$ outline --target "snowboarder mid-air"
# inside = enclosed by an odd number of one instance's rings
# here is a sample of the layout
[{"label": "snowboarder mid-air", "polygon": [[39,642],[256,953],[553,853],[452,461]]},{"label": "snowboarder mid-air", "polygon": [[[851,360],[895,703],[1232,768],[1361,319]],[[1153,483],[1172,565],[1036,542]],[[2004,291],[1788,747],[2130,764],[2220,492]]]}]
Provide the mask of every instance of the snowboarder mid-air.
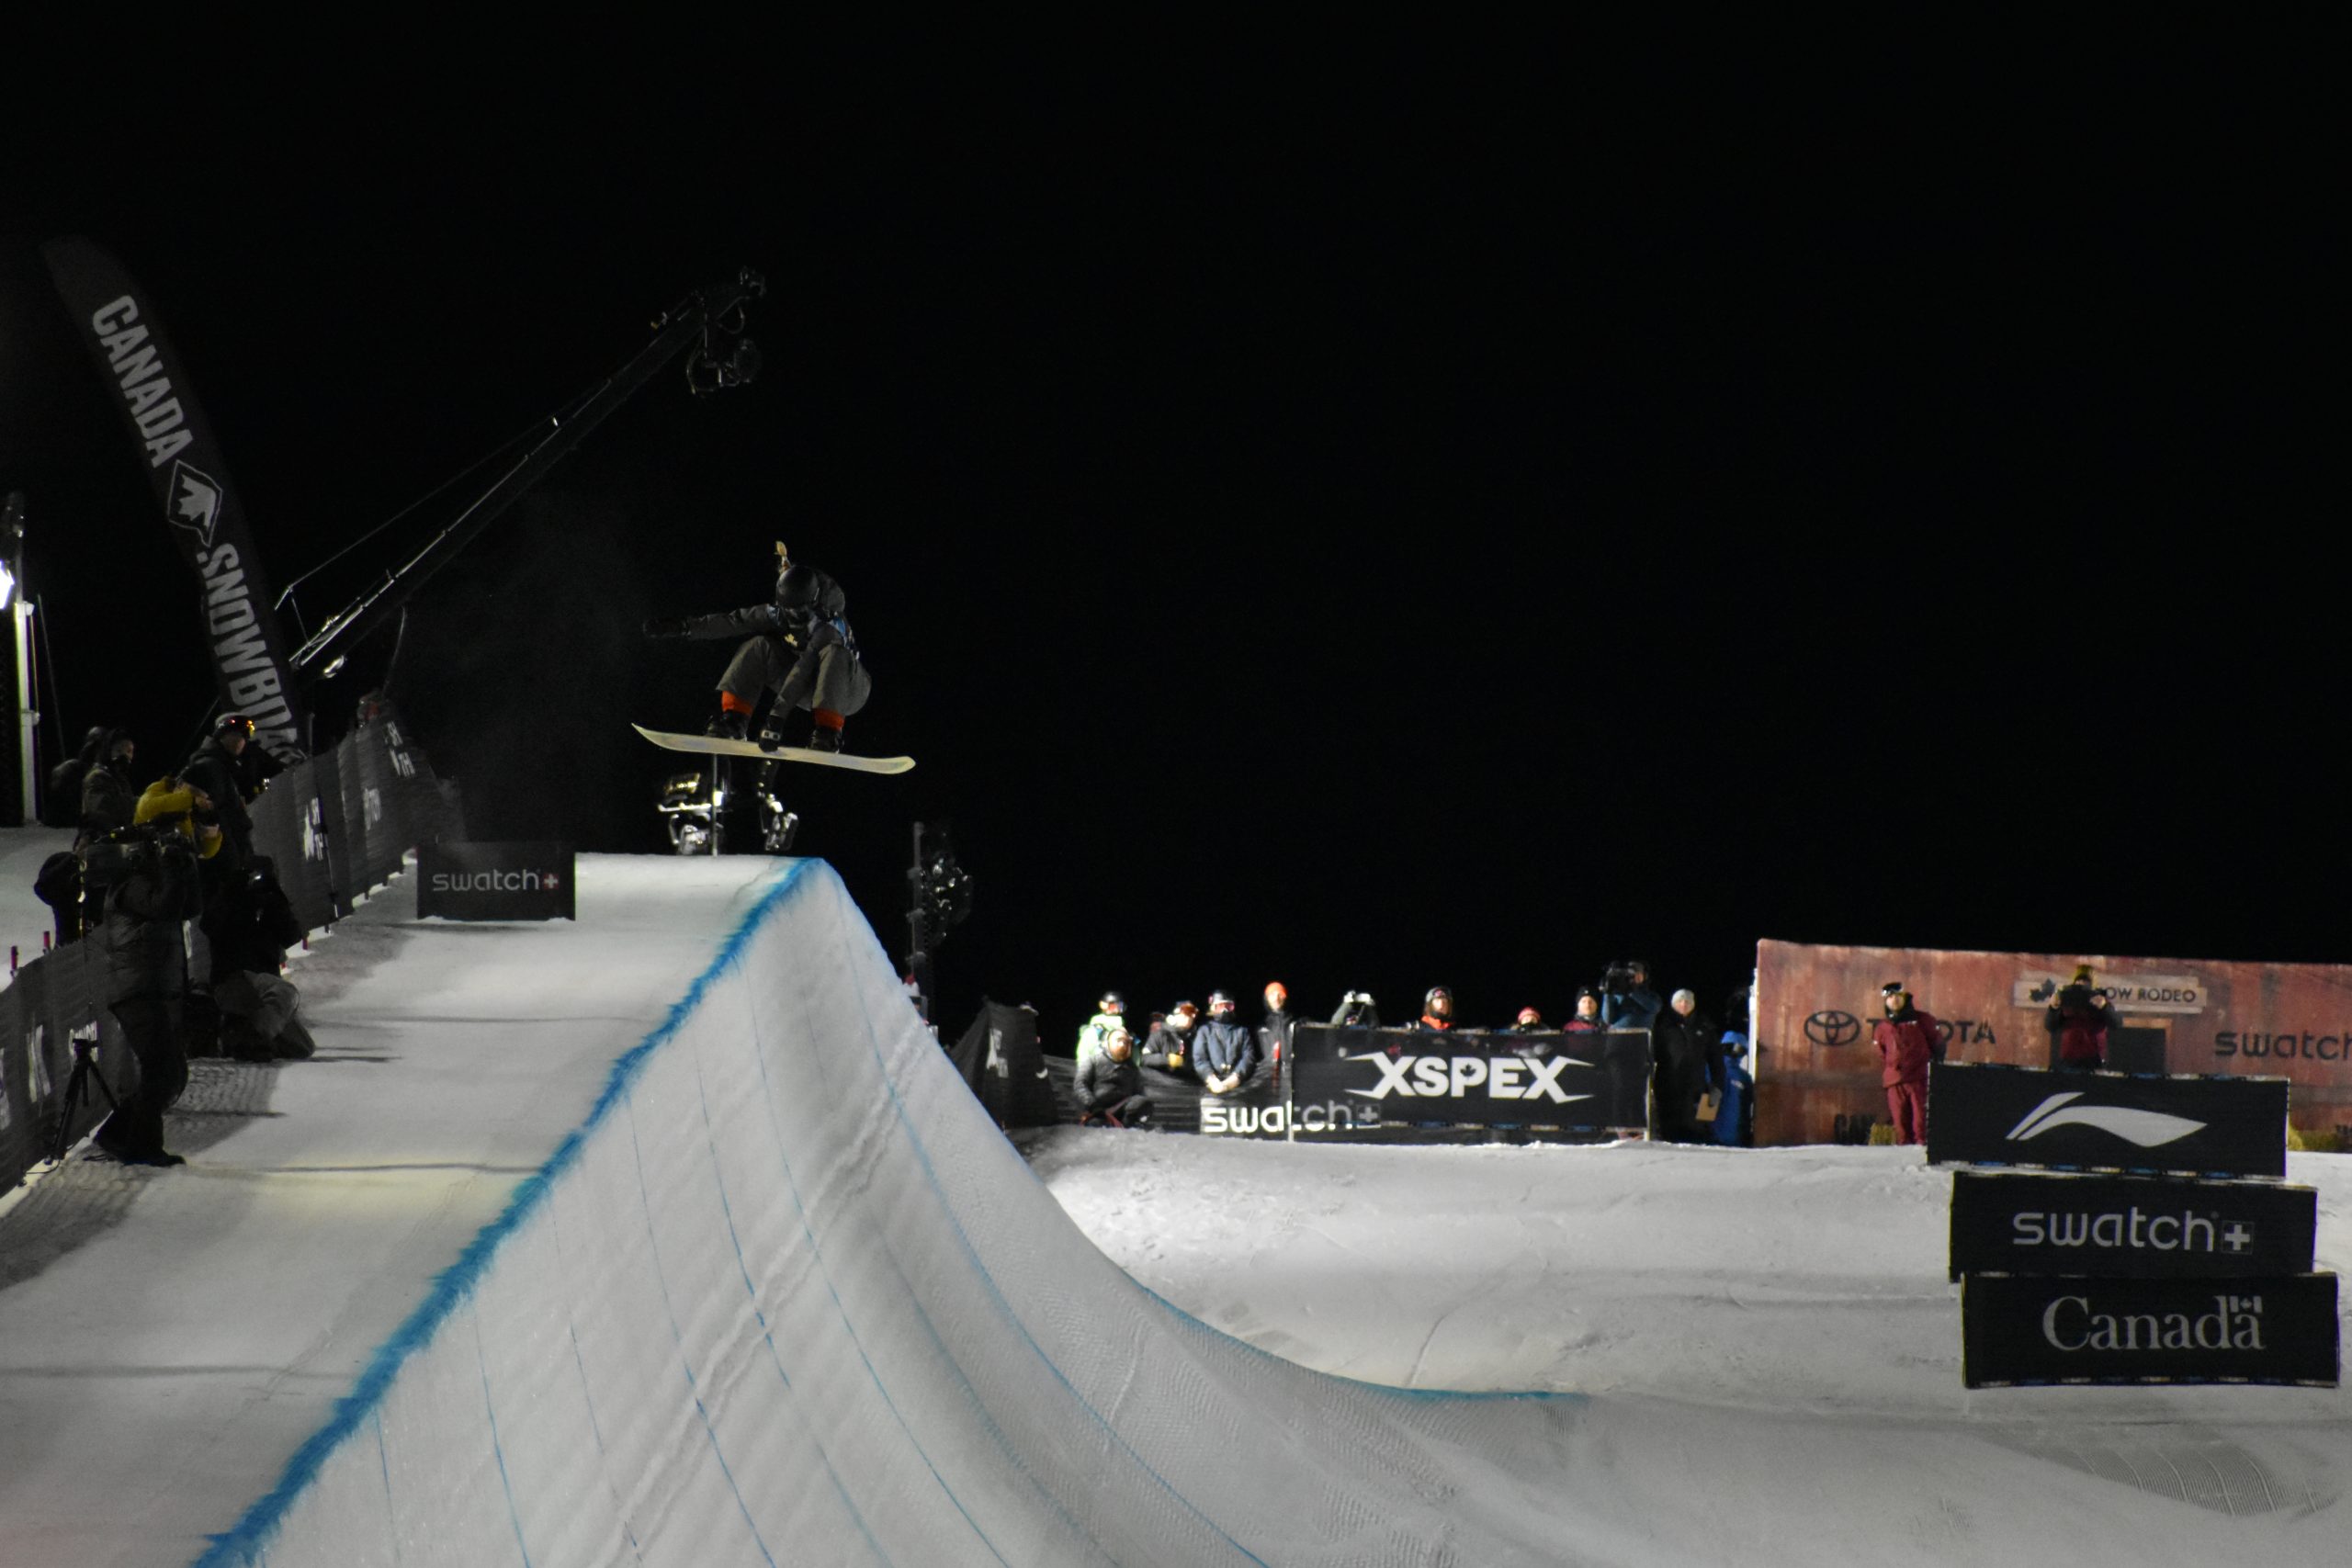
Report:
[{"label": "snowboarder mid-air", "polygon": [[775,696],[758,740],[767,748],[786,744],[785,725],[797,708],[813,716],[808,749],[835,753],[842,751],[844,720],[865,705],[872,686],[845,616],[845,597],[837,582],[822,571],[791,559],[785,543],[776,542],[777,572],[773,601],[736,611],[682,618],[650,618],[643,627],[648,637],[701,640],[741,639],[719,682],[719,709],[705,728],[707,735],[743,740],[763,690]]}]

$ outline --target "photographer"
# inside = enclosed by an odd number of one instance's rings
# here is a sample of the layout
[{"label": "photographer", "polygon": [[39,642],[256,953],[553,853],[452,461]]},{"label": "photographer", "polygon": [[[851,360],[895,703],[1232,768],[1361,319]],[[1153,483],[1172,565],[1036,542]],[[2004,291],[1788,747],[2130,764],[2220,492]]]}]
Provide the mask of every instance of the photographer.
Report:
[{"label": "photographer", "polygon": [[2121,1023],[2106,989],[2094,986],[2091,966],[2080,964],[2068,985],[2052,997],[2045,1011],[2045,1027],[2056,1044],[2060,1070],[2097,1070],[2106,1067],[2109,1031]]},{"label": "photographer", "polygon": [[1641,960],[1626,960],[1611,964],[1605,972],[1600,988],[1600,1015],[1603,1027],[1611,1030],[1653,1030],[1665,1004],[1650,987],[1648,967]]},{"label": "photographer", "polygon": [[221,881],[217,895],[208,888],[201,925],[209,950],[211,991],[222,1018],[221,1044],[228,1055],[243,1060],[307,1059],[315,1053],[315,1043],[300,1015],[300,993],[282,974],[286,949],[301,941],[303,931],[267,857],[256,857],[237,874]]},{"label": "photographer", "polygon": [[1329,1021],[1329,1027],[1375,1029],[1381,1026],[1376,1004],[1369,992],[1351,990],[1347,992]]},{"label": "photographer", "polygon": [[222,840],[219,827],[196,819],[204,807],[202,793],[157,782],[139,797],[134,823],[85,850],[88,880],[103,891],[108,954],[107,1003],[139,1066],[139,1085],[96,1131],[95,1143],[124,1164],[166,1167],[186,1163],[164,1147],[164,1113],[185,1089],[188,1071],[177,1032],[176,1006],[187,987],[184,922],[201,913],[198,862],[218,852]]},{"label": "photographer", "polygon": [[136,745],[127,730],[115,729],[108,731],[92,766],[84,773],[81,784],[80,830],[75,846],[102,839],[132,824],[139,793],[131,781]]}]

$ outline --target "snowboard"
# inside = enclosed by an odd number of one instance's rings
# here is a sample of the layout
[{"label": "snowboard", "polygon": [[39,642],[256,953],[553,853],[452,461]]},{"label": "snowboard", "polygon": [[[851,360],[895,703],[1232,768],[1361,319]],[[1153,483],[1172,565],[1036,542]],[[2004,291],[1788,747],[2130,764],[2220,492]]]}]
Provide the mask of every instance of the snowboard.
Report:
[{"label": "snowboard", "polygon": [[697,735],[658,731],[639,725],[631,725],[643,738],[660,747],[678,751],[814,764],[870,773],[895,774],[910,771],[916,764],[911,757],[874,758],[786,746],[767,750],[753,741]]}]

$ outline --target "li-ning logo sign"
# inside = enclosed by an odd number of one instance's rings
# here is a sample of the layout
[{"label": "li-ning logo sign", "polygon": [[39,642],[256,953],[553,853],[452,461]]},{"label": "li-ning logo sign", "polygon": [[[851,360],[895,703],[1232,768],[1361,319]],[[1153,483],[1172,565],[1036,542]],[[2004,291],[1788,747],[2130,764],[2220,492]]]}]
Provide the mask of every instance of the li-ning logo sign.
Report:
[{"label": "li-ning logo sign", "polygon": [[1494,1057],[1401,1055],[1392,1057],[1384,1052],[1341,1057],[1346,1061],[1373,1063],[1381,1072],[1381,1081],[1371,1089],[1348,1089],[1348,1094],[1368,1099],[1382,1100],[1393,1094],[1408,1098],[1464,1098],[1472,1089],[1483,1089],[1488,1098],[1522,1100],[1543,1098],[1562,1105],[1591,1096],[1566,1093],[1558,1083],[1559,1076],[1567,1066],[1589,1066],[1573,1057],[1523,1058],[1514,1055]]},{"label": "li-ning logo sign", "polygon": [[2160,1146],[2202,1130],[2208,1123],[2187,1118],[2135,1108],[2071,1104],[2082,1098],[2080,1092],[2067,1092],[2048,1097],[2006,1134],[2010,1142],[2024,1142],[2064,1125],[2092,1126],[2144,1148]]}]

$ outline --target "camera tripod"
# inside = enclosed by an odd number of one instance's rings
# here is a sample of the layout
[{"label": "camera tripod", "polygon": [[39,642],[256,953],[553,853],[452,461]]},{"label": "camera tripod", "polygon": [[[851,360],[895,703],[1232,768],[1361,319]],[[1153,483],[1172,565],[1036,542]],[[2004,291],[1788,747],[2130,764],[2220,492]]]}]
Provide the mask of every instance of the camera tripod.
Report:
[{"label": "camera tripod", "polygon": [[94,1082],[112,1111],[120,1110],[119,1101],[96,1064],[96,1039],[72,1039],[71,1043],[74,1060],[62,1099],[56,1133],[50,1156],[51,1164],[62,1163],[74,1140],[75,1114],[87,1097],[87,1087]]}]

